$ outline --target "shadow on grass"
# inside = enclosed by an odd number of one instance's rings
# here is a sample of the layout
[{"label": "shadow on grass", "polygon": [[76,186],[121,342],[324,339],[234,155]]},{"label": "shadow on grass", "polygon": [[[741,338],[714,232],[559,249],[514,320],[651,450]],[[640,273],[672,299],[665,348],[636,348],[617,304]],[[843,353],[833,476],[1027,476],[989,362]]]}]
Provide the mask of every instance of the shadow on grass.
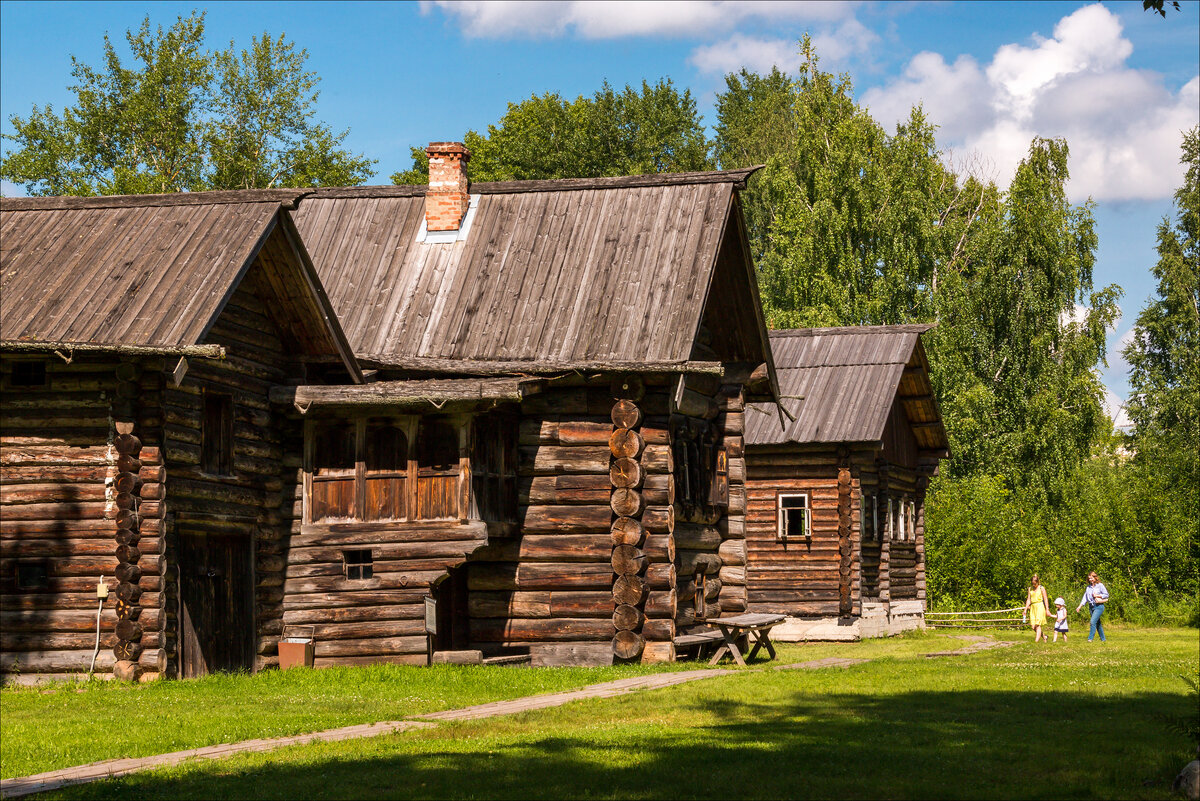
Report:
[{"label": "shadow on grass", "polygon": [[408,735],[306,751],[282,751],[259,762],[208,763],[174,774],[148,774],[67,790],[65,797],[178,798],[703,798],[1170,798],[1170,780],[1189,757],[1187,741],[1166,729],[1162,719],[1179,713],[1181,697],[1164,693],[1101,697],[1048,693],[967,691],[806,697],[800,692],[755,704],[699,699],[639,722],[632,715],[552,721],[539,729],[503,723],[444,729],[420,737]]}]

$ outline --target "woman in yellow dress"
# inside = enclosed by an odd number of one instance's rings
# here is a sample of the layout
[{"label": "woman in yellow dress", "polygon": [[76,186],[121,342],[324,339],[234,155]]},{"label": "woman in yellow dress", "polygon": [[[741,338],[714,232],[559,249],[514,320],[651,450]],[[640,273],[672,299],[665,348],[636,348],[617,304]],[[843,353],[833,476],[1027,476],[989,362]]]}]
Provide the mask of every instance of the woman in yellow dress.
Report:
[{"label": "woman in yellow dress", "polygon": [[1031,579],[1031,586],[1027,594],[1027,599],[1023,613],[1023,621],[1027,615],[1035,636],[1035,641],[1048,641],[1044,629],[1049,611],[1049,599],[1045,588],[1040,585],[1039,575],[1034,574]]}]

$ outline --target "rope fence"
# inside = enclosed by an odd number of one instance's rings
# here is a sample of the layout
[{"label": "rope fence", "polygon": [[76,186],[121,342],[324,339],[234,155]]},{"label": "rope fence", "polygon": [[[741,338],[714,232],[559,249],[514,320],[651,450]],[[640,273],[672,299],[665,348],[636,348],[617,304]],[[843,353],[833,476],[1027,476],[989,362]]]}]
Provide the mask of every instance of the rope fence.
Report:
[{"label": "rope fence", "polygon": [[1016,607],[1007,609],[976,611],[925,612],[926,627],[935,628],[980,629],[1010,628],[1019,629],[1024,625],[1020,614],[1024,607]]}]

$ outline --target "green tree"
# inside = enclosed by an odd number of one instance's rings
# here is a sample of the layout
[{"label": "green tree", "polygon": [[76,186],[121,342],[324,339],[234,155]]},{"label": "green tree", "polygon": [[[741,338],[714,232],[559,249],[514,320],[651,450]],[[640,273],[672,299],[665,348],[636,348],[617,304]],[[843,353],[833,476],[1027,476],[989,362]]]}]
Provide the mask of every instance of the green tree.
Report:
[{"label": "green tree", "polygon": [[1096,239],[1090,204],[1074,206],[1066,198],[1068,148],[1062,140],[1035,139],[998,208],[999,214],[987,214],[973,232],[978,260],[964,270],[947,272],[935,299],[938,327],[930,339],[931,358],[935,361],[934,379],[956,455],[949,468],[954,476],[988,472],[1005,475],[1019,485],[1037,480],[1048,491],[1085,459],[1110,425],[1100,405],[1103,389],[1095,366],[1106,357],[1105,333],[1118,314],[1119,287],[1112,285],[1094,292],[1092,277]]},{"label": "green tree", "polygon": [[798,76],[795,80],[776,69],[764,77],[744,70],[726,78],[726,90],[718,96],[714,151],[722,167],[767,165],[744,195],[751,246],[759,271],[768,321],[774,327],[907,322],[932,318],[931,294],[942,270],[968,253],[955,246],[975,221],[983,188],[976,183],[962,182],[941,163],[932,127],[918,107],[891,136],[854,101],[850,79],[822,71],[812,41],[801,39]]},{"label": "green tree", "polygon": [[252,37],[250,48],[237,53],[231,41],[229,49],[216,53],[213,64],[219,81],[215,101],[216,117],[207,137],[211,165],[205,183],[215,188],[238,188],[321,185],[348,185],[361,183],[372,174],[372,160],[351,154],[342,147],[349,130],[335,133],[328,125],[315,121],[318,75],[304,68],[309,54],[281,36],[274,40],[265,32],[261,38]]},{"label": "green tree", "polygon": [[1187,166],[1184,183],[1175,194],[1177,220],[1164,219],[1158,227],[1157,262],[1152,268],[1158,288],[1136,320],[1133,340],[1123,353],[1130,364],[1131,391],[1127,409],[1134,426],[1132,441],[1140,460],[1154,464],[1183,490],[1192,510],[1200,506],[1200,128],[1194,128],[1183,136],[1183,161]]},{"label": "green tree", "polygon": [[[462,140],[471,152],[470,174],[473,180],[488,181],[591,177],[702,170],[711,168],[703,125],[690,91],[678,92],[668,78],[653,84],[643,82],[640,90],[628,85],[620,93],[606,83],[591,97],[580,96],[571,102],[552,92],[509,105],[506,114],[484,134],[469,130]],[[423,148],[412,149],[413,168],[392,175],[394,183],[426,183],[429,169]]]},{"label": "green tree", "polygon": [[195,12],[166,29],[151,27],[148,15],[138,30],[125,32],[134,65],[126,66],[106,34],[103,67],[93,68],[72,57],[75,103],[58,114],[49,106],[33,108],[29,117],[11,116],[15,134],[4,136],[16,145],[0,165],[0,177],[22,185],[33,195],[98,195],[360,183],[370,176],[372,161],[341,148],[345,136],[314,120],[318,77],[303,68],[308,54],[281,37],[254,39],[250,49],[237,54],[233,48],[213,54],[204,48],[204,14]]}]

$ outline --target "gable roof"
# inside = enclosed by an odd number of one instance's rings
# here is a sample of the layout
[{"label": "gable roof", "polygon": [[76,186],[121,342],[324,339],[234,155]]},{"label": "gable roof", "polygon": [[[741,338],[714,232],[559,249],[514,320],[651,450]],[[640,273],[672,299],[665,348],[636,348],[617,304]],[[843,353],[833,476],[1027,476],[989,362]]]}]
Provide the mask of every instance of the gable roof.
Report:
[{"label": "gable roof", "polygon": [[781,402],[794,419],[782,416],[774,403],[749,403],[746,418],[746,445],[872,442],[882,439],[892,406],[898,398],[913,429],[919,448],[940,451],[948,449],[946,434],[928,376],[928,364],[920,338],[932,325],[898,325],[831,328],[771,330],[770,339],[780,386]]},{"label": "gable roof", "polygon": [[[294,217],[357,355],[379,365],[438,370],[448,360],[525,364],[529,370],[581,363],[686,364],[692,353],[729,219],[737,212],[735,193],[753,169],[734,171],[606,178],[470,184],[475,210],[466,238],[445,245],[418,241],[424,218],[424,187],[371,187],[315,190],[302,200]],[[752,349],[769,362],[769,349],[760,311]],[[745,277],[757,295],[754,273],[743,256]]]},{"label": "gable roof", "polygon": [[215,193],[87,198],[5,199],[0,206],[0,341],[13,344],[51,343],[169,350],[201,343],[249,268],[258,260],[266,271],[275,306],[287,320],[281,327],[316,355],[339,356],[356,379],[362,375],[284,206],[297,192],[289,192]]}]

